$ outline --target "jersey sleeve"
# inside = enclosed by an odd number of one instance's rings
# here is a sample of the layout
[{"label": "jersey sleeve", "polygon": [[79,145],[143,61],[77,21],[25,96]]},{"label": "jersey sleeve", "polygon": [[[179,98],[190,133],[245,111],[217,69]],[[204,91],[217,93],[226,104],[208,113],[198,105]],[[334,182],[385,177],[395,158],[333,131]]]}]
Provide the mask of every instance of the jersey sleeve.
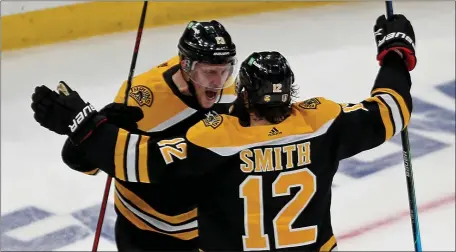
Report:
[{"label": "jersey sleeve", "polygon": [[[68,138],[65,142],[62,149],[61,154],[62,160],[67,166],[73,170],[90,175],[94,175],[98,174],[99,170],[96,166],[91,163],[86,159],[84,150],[82,150],[80,146],[73,145]],[[116,95],[114,99],[114,103],[123,103],[125,98],[125,93],[127,85],[127,81],[124,81],[121,86]]]},{"label": "jersey sleeve", "polygon": [[[126,81],[124,81],[121,85],[121,86],[118,91],[113,101],[113,102],[118,103],[123,103],[125,102],[126,94],[126,90],[128,82]],[[134,106],[138,106],[137,104],[133,103],[130,105]],[[128,101],[131,100],[130,96],[129,98],[128,96]]]},{"label": "jersey sleeve", "polygon": [[98,174],[99,170],[98,168],[86,160],[84,150],[80,149],[80,147],[72,144],[69,138],[65,142],[62,151],[61,155],[62,157],[62,161],[70,168],[76,171],[90,175],[94,175]]},{"label": "jersey sleeve", "polygon": [[163,181],[166,178],[173,178],[196,177],[203,175],[211,170],[214,166],[214,162],[219,162],[218,157],[216,154],[204,148],[192,144],[185,136],[181,136],[165,139],[160,139],[145,135],[134,134],[110,124],[104,124],[97,129],[90,138],[84,141],[82,145],[86,153],[87,161],[97,166],[111,176],[124,181],[142,183],[154,183]]},{"label": "jersey sleeve", "polygon": [[385,58],[375,81],[370,97],[357,104],[340,104],[342,110],[335,122],[335,128],[337,132],[336,137],[338,141],[338,155],[339,159],[345,159],[366,150],[371,149],[380,145],[402,131],[408,125],[413,107],[410,91],[411,87],[411,80],[410,75],[403,61],[398,54],[394,52],[390,52]]}]

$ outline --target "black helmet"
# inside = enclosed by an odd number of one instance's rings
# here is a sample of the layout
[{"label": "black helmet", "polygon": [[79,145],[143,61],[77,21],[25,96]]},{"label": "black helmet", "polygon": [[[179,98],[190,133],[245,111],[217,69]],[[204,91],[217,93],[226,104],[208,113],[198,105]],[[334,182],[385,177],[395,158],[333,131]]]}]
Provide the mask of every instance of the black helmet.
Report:
[{"label": "black helmet", "polygon": [[230,35],[218,21],[213,20],[209,22],[202,22],[192,21],[188,24],[179,41],[178,48],[181,62],[181,67],[185,72],[189,72],[192,68],[194,62],[202,62],[210,64],[224,64],[231,63],[235,64],[236,58],[236,47],[232,40]]},{"label": "black helmet", "polygon": [[292,85],[294,82],[294,74],[290,67],[288,62],[284,56],[278,52],[272,51],[266,51],[262,52],[253,52],[246,60],[242,62],[236,85],[236,91],[238,95],[244,90],[247,91],[249,107],[253,107],[256,105],[271,107],[282,106],[288,106],[291,102],[293,88]]}]

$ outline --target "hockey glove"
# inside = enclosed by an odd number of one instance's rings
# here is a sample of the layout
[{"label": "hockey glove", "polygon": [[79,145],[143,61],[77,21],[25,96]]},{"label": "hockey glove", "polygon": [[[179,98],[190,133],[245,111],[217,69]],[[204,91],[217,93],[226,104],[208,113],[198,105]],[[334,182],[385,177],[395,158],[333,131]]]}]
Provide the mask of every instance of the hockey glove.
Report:
[{"label": "hockey glove", "polygon": [[[99,111],[99,114],[104,115],[110,123],[120,128],[127,129],[130,133],[138,130],[137,126],[137,122],[143,118],[143,113],[140,107],[129,106],[119,103],[112,103],[109,104]],[[97,167],[93,165],[86,161],[84,152],[77,146],[72,143],[68,138],[62,149],[61,155],[64,162],[66,164],[72,169],[81,172],[87,172],[92,171]]]},{"label": "hockey glove", "polygon": [[[94,171],[97,167],[86,160],[85,155],[84,149],[79,146],[73,144],[69,138],[65,141],[65,142],[61,152],[62,161],[70,168],[79,172],[89,173],[90,172]],[[94,174],[91,175],[95,175],[95,172]]]},{"label": "hockey glove", "polygon": [[110,103],[101,109],[99,113],[105,116],[109,121],[109,123],[114,125],[120,128],[122,128],[131,132],[138,130],[137,122],[141,120],[144,116],[141,108],[133,106],[129,106],[119,103]]},{"label": "hockey glove", "polygon": [[34,118],[40,125],[52,131],[62,135],[68,135],[71,141],[77,145],[86,139],[98,126],[106,121],[106,117],[98,114],[93,105],[84,102],[80,97],[78,93],[70,89],[68,85],[61,80],[58,87],[59,93],[52,91],[47,87],[43,85],[35,88],[35,92],[32,96],[32,102],[31,106],[34,112]]},{"label": "hockey glove", "polygon": [[412,71],[415,67],[417,60],[415,54],[415,37],[414,30],[409,20],[404,16],[399,14],[395,14],[390,22],[385,16],[381,15],[377,20],[374,26],[374,35],[378,50],[377,59],[382,66],[384,57],[389,51],[393,50],[397,52],[401,55],[405,62],[409,71]]}]

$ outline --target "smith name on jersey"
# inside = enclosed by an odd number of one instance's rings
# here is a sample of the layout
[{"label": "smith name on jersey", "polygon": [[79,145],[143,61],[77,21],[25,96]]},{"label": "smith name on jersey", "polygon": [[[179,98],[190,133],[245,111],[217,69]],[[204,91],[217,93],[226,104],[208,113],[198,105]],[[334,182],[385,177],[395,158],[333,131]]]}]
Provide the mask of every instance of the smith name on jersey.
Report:
[{"label": "smith name on jersey", "polygon": [[[194,197],[195,193],[191,193],[195,183],[191,181],[179,181],[175,180],[165,184],[143,184],[135,182],[149,183],[148,171],[142,168],[147,166],[147,157],[142,155],[144,148],[139,151],[139,147],[147,143],[148,139],[153,136],[163,138],[184,134],[189,127],[211,114],[211,110],[200,110],[195,98],[181,94],[172,79],[172,75],[179,70],[179,57],[176,56],[168,61],[152,69],[133,78],[132,85],[129,92],[128,105],[141,107],[145,117],[138,122],[138,129],[142,131],[143,136],[137,135],[131,135],[119,141],[117,147],[112,150],[116,160],[116,170],[122,173],[122,177],[115,177],[115,206],[116,212],[141,229],[160,233],[186,240],[192,239],[198,236],[196,217],[197,213]],[[219,113],[228,113],[229,106],[235,99],[234,85],[223,90],[218,104],[213,109]],[[116,103],[123,103],[125,98],[126,81],[124,82],[115,99]],[[99,168],[90,170],[81,170],[87,174],[97,174]],[[137,153],[138,157],[132,158],[131,153]]]},{"label": "smith name on jersey", "polygon": [[[412,110],[411,85],[410,77],[402,61],[381,68],[370,97],[357,104],[341,104],[319,97],[293,104],[291,116],[279,124],[248,127],[242,127],[235,116],[215,114],[191,127],[186,134],[162,140],[131,133],[109,124],[102,125],[82,144],[88,152],[88,158],[104,171],[122,181],[131,182],[169,184],[176,179],[199,180],[198,219],[201,249],[205,251],[218,250],[272,250],[283,249],[301,251],[332,251],[337,245],[333,232],[330,217],[331,185],[339,161],[380,145],[408,126]],[[136,139],[127,152],[122,151],[132,139]],[[131,160],[134,164],[125,169],[125,160]]]}]

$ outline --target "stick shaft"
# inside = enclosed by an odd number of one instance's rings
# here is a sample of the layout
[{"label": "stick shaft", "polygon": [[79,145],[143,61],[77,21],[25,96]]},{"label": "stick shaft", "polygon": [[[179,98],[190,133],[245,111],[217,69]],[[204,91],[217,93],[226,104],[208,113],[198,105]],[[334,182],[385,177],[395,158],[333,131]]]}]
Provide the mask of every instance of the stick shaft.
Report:
[{"label": "stick shaft", "polygon": [[[127,105],[129,93],[131,87],[136,65],[140,44],[145,21],[146,13],[147,13],[148,1],[144,1],[137,33],[133,54],[126,86],[125,93],[124,104]],[[96,252],[97,251],[103,223],[107,204],[111,185],[112,179],[109,175],[107,179],[101,206],[97,225],[92,250],[92,252]]]},{"label": "stick shaft", "polygon": [[[408,192],[409,206],[411,220],[412,226],[412,230],[414,241],[414,247],[416,252],[422,252],[421,242],[420,231],[419,227],[418,214],[415,191],[413,174],[411,157],[410,146],[407,126],[401,132],[401,137],[403,156],[407,187]],[[387,19],[391,19],[394,14],[392,2],[391,0],[385,2],[386,6]]]}]

